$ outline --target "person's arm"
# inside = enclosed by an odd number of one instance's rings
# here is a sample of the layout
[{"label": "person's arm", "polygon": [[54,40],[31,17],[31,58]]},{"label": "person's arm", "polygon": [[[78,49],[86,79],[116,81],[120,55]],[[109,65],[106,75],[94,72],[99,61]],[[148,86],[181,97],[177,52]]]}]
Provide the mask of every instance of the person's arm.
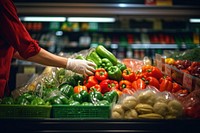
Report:
[{"label": "person's arm", "polygon": [[51,53],[41,48],[40,52],[34,56],[30,57],[27,59],[25,59],[18,54],[20,53],[16,52],[14,53],[13,57],[18,59],[23,60],[29,61],[37,63],[44,65],[56,67],[59,67],[67,69],[80,74],[83,74],[84,76],[93,75],[95,71],[95,66],[97,66],[93,63],[85,60],[73,59],[62,57]]},{"label": "person's arm", "polygon": [[13,57],[18,59],[23,60],[29,61],[37,63],[44,65],[49,66],[59,67],[66,68],[67,60],[67,58],[56,55],[51,53],[47,51],[42,48],[41,48],[40,52],[37,54],[33,56],[26,59],[24,59],[24,58],[20,56],[18,52],[15,52],[14,56]]}]

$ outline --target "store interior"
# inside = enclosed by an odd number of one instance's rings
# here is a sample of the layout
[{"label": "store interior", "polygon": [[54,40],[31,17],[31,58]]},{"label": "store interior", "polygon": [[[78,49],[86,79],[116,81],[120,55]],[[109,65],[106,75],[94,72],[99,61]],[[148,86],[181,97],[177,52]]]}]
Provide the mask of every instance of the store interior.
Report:
[{"label": "store interior", "polygon": [[[188,1],[178,0],[47,0],[13,0],[18,12],[19,17],[25,27],[33,38],[38,41],[40,46],[48,51],[58,55],[64,55],[68,58],[75,53],[102,45],[116,56],[118,60],[129,59],[133,59],[142,60],[146,57],[150,58],[151,64],[155,65],[156,54],[163,55],[179,51],[183,51],[195,48],[200,48],[200,7],[199,0],[192,0]],[[189,132],[187,126],[192,126],[191,132],[199,129],[198,125],[199,119],[189,119],[185,120],[179,119],[162,121],[162,120],[115,120],[88,120],[50,119],[26,119],[20,118],[18,119],[12,119],[12,123],[7,119],[3,119],[5,129],[12,125],[19,131],[23,130],[17,126],[25,125],[24,130],[30,130],[43,132],[46,131],[58,132],[62,131],[77,132],[88,131],[97,132],[139,132],[171,132],[176,131]],[[46,67],[35,63],[13,59],[11,69],[9,84],[11,91],[26,85],[36,76],[41,74]],[[72,19],[80,17],[79,21]],[[75,129],[78,125],[79,129]],[[11,131],[14,129],[7,129]],[[34,125],[35,129],[31,126]]]}]

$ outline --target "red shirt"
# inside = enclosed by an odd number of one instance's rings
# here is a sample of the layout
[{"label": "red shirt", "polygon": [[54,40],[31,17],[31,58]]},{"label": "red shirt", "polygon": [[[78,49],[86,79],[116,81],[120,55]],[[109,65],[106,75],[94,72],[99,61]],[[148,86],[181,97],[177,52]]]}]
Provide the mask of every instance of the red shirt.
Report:
[{"label": "red shirt", "polygon": [[30,35],[21,22],[18,17],[16,8],[11,0],[0,0],[0,97],[4,97],[5,90],[8,86],[7,84],[9,79],[10,67],[12,58],[14,51],[18,51],[20,55],[21,56],[26,59],[39,53],[40,49],[41,49],[38,44],[36,40],[32,39]]}]

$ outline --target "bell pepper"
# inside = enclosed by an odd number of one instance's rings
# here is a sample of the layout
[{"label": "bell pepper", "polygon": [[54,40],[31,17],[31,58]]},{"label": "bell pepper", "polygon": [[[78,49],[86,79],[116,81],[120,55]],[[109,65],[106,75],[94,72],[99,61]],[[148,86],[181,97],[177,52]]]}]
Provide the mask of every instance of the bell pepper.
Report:
[{"label": "bell pepper", "polygon": [[153,86],[157,88],[159,91],[160,85],[160,84],[158,80],[154,77],[150,77],[152,76],[148,77],[147,77],[145,81],[146,84],[149,85]]},{"label": "bell pepper", "polygon": [[97,70],[96,68],[95,74],[95,78],[100,81],[104,80],[108,78],[108,74],[106,70],[103,68],[98,68]]},{"label": "bell pepper", "polygon": [[80,94],[82,98],[82,102],[88,102],[89,97],[89,93],[85,90],[81,90],[83,91],[80,91]]},{"label": "bell pepper", "polygon": [[161,71],[158,67],[149,65],[146,65],[142,67],[142,71],[144,74],[145,72],[147,77],[150,76],[157,78],[159,80],[162,76],[163,78],[163,75]]},{"label": "bell pepper", "polygon": [[124,63],[118,62],[116,66],[119,68],[120,68],[120,69],[123,73],[123,69],[124,71],[127,67]]},{"label": "bell pepper", "polygon": [[133,89],[125,88],[122,90],[123,95],[124,94],[126,94],[133,95],[135,91]]},{"label": "bell pepper", "polygon": [[119,83],[118,82],[114,80],[107,79],[102,81],[101,80],[100,85],[102,90],[101,91],[102,95],[103,94],[111,90],[112,89],[118,89],[119,87]]},{"label": "bell pepper", "polygon": [[76,93],[72,95],[72,99],[75,101],[79,101],[77,102],[81,103],[83,102],[82,95],[80,93]]},{"label": "bell pepper", "polygon": [[76,56],[76,60],[77,59],[85,60],[85,57],[79,54],[79,55]]},{"label": "bell pepper", "polygon": [[102,45],[98,45],[95,50],[96,50],[96,53],[102,58],[106,58],[111,61],[113,65],[116,65],[118,61],[117,60],[117,59],[113,53],[112,53],[108,50]]},{"label": "bell pepper", "polygon": [[116,81],[120,81],[122,78],[122,73],[120,69],[116,66],[112,66],[108,68],[108,75],[109,79],[116,80]]},{"label": "bell pepper", "polygon": [[173,83],[170,81],[166,79],[164,79],[160,84],[160,91],[163,92],[163,91],[167,91],[171,92],[173,87]]},{"label": "bell pepper", "polygon": [[74,87],[71,85],[65,83],[63,84],[62,84],[58,87],[61,92],[67,97],[69,98],[70,96],[74,94]]},{"label": "bell pepper", "polygon": [[94,51],[91,52],[91,54],[90,52],[86,58],[86,60],[90,60],[88,61],[92,60],[97,66],[100,66],[102,62],[102,61],[98,54]]},{"label": "bell pepper", "polygon": [[14,104],[14,100],[13,97],[7,96],[5,97],[4,97],[0,103],[1,104]]},{"label": "bell pepper", "polygon": [[80,91],[84,90],[88,91],[88,88],[84,85],[82,85],[78,84],[78,85],[74,87],[74,93],[80,93]]},{"label": "bell pepper", "polygon": [[100,90],[102,90],[100,85],[98,84],[95,85],[89,88],[89,93],[95,89],[100,92],[102,91]]},{"label": "bell pepper", "polygon": [[174,82],[173,83],[172,93],[175,93],[179,91],[180,90],[182,90],[181,84],[180,86],[178,83]]},{"label": "bell pepper", "polygon": [[119,97],[117,92],[115,90],[111,90],[113,91],[106,92],[103,97],[103,99],[108,101],[109,103],[113,103],[117,102],[118,98]]},{"label": "bell pepper", "polygon": [[30,104],[33,105],[45,105],[46,103],[42,98],[38,97],[36,97],[36,98],[32,100]]},{"label": "bell pepper", "polygon": [[137,79],[137,80],[132,82],[132,87],[133,91],[142,90],[146,88],[146,86],[145,81],[141,79]]},{"label": "bell pepper", "polygon": [[84,102],[80,105],[87,106],[93,106],[93,104],[89,102]]},{"label": "bell pepper", "polygon": [[110,102],[106,100],[100,100],[102,101],[98,101],[96,105],[99,106],[103,106],[110,105]]},{"label": "bell pepper", "polygon": [[88,88],[89,88],[97,84],[98,84],[98,80],[94,77],[96,76],[90,76],[86,77],[86,78],[83,83],[85,87],[86,86]]},{"label": "bell pepper", "polygon": [[94,103],[92,104],[97,104],[97,102],[100,102],[98,101],[103,100],[103,96],[102,93],[96,90],[93,90],[93,91],[89,93],[89,102]]},{"label": "bell pepper", "polygon": [[109,59],[105,58],[104,58],[103,57],[102,62],[100,66],[100,68],[105,68],[103,69],[108,70],[109,67],[114,65],[112,63]]},{"label": "bell pepper", "polygon": [[132,83],[130,81],[126,80],[121,80],[119,83],[119,90],[121,90],[121,91],[126,88],[131,89],[132,87]]},{"label": "bell pepper", "polygon": [[160,84],[164,79],[166,79],[170,81],[172,81],[172,77],[171,77],[167,75],[163,75],[159,80]]},{"label": "bell pepper", "polygon": [[131,82],[134,82],[132,81],[136,80],[136,75],[134,71],[130,68],[125,68],[127,69],[123,70],[122,74],[122,78]]},{"label": "bell pepper", "polygon": [[78,101],[70,100],[69,101],[68,105],[72,106],[81,105]]},{"label": "bell pepper", "polygon": [[69,102],[69,100],[63,95],[56,95],[52,97],[47,100],[47,103],[48,101],[51,105],[58,104],[68,104]]}]

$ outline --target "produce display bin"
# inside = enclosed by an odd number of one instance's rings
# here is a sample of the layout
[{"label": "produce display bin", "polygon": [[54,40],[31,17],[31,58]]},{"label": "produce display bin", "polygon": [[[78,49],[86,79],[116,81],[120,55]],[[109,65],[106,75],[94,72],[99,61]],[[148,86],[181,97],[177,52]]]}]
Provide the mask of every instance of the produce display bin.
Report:
[{"label": "produce display bin", "polygon": [[51,110],[52,106],[50,105],[14,105],[0,104],[0,118],[50,118]]},{"label": "produce display bin", "polygon": [[111,114],[111,106],[107,105],[101,106],[90,106],[74,105],[75,106],[67,105],[52,105],[52,112],[51,117],[56,118],[79,119],[109,119]]}]

